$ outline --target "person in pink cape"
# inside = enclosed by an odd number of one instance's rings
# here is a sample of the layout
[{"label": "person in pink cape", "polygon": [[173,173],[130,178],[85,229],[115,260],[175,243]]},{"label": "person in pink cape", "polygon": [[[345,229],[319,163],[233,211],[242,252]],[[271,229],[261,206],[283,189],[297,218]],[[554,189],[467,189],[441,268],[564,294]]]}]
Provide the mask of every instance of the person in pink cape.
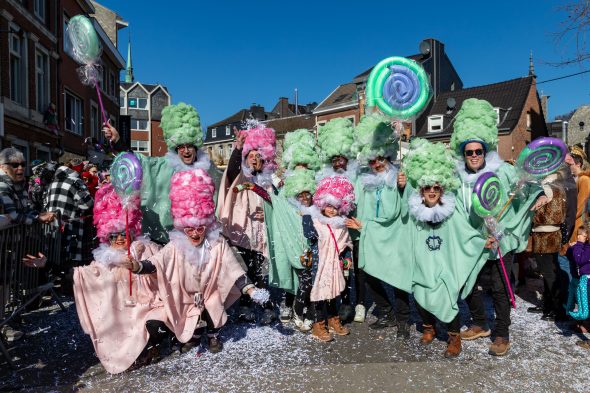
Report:
[{"label": "person in pink cape", "polygon": [[200,343],[201,337],[207,329],[209,351],[215,353],[222,350],[222,343],[219,338],[219,330],[227,321],[226,311],[242,294],[251,296],[255,301],[263,302],[268,301],[268,291],[256,289],[235,257],[225,238],[220,235],[219,226],[215,217],[215,207],[213,199],[215,189],[213,179],[202,169],[174,173],[172,177],[170,188],[171,212],[175,229],[169,232],[170,242],[156,254],[145,260],[131,260],[131,267],[134,272],[140,274],[157,274],[158,293],[164,304],[167,325],[183,345],[180,352],[186,352]]},{"label": "person in pink cape", "polygon": [[[236,144],[221,182],[218,198],[218,216],[221,222],[223,234],[228,238],[231,245],[236,247],[238,252],[242,257],[248,269],[248,276],[257,287],[266,288],[266,278],[268,270],[268,243],[264,219],[264,203],[271,203],[269,193],[273,192],[272,175],[277,167],[275,160],[275,131],[258,123],[255,127],[237,132]],[[242,296],[240,311],[240,317],[248,322],[255,321],[255,314],[250,300]],[[260,324],[271,324],[276,318],[272,303],[268,302],[264,307]]]},{"label": "person in pink cape", "polygon": [[[140,357],[138,364],[148,363],[159,357],[159,345],[164,337],[161,329],[165,316],[161,302],[157,299],[157,283],[154,275],[132,278],[132,295],[130,296],[129,271],[126,267],[130,260],[128,256],[128,241],[126,235],[126,216],[123,212],[121,200],[110,183],[97,190],[94,207],[94,222],[101,245],[93,251],[94,260],[90,265],[74,268],[74,294],[77,312],[83,331],[91,337],[97,356],[107,372],[115,374],[127,370]],[[141,232],[141,213],[139,209],[139,197],[134,197],[128,202],[129,216],[129,232],[131,243],[130,249],[132,258],[145,259],[158,251],[158,246],[145,239],[134,240]]]},{"label": "person in pink cape", "polygon": [[341,336],[349,334],[349,329],[342,326],[337,307],[336,300],[345,288],[346,284],[343,270],[351,268],[352,258],[352,240],[345,225],[346,215],[354,209],[355,194],[353,185],[345,176],[335,175],[324,178],[320,181],[312,200],[318,212],[303,216],[303,227],[304,235],[312,245],[317,244],[317,259],[314,279],[310,297],[315,313],[314,322],[312,326],[312,336],[321,341],[326,342],[334,340],[332,334]]}]

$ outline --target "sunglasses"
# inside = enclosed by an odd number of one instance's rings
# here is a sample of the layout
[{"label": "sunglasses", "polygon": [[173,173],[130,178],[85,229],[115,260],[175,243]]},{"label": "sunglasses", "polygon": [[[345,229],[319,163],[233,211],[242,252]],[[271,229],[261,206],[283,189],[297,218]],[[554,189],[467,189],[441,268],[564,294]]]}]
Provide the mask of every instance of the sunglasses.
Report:
[{"label": "sunglasses", "polygon": [[470,157],[474,155],[477,156],[482,156],[484,152],[483,149],[477,149],[473,150],[465,150],[464,154],[466,157]]},{"label": "sunglasses", "polygon": [[195,148],[195,146],[190,144],[186,144],[184,145],[180,145],[176,147],[177,152],[178,151],[185,150],[194,150]]},{"label": "sunglasses", "polygon": [[4,164],[7,165],[11,166],[13,169],[17,169],[19,167],[26,168],[26,164],[25,162],[21,162],[17,163],[11,162],[12,163],[8,163]]},{"label": "sunglasses", "polygon": [[333,157],[331,160],[332,163],[344,162],[348,160],[347,159],[343,157]]},{"label": "sunglasses", "polygon": [[199,227],[194,228],[192,227],[187,227],[186,229],[188,232],[193,231],[194,231],[198,234],[201,235],[205,232],[206,228],[205,226],[201,226]]},{"label": "sunglasses", "polygon": [[114,232],[109,234],[109,238],[110,240],[114,240],[118,239],[119,236],[125,238],[126,236],[126,232],[124,231],[120,231],[122,232]]},{"label": "sunglasses", "polygon": [[432,192],[439,193],[442,191],[442,187],[438,186],[427,186],[422,188],[422,190],[425,192]]},{"label": "sunglasses", "polygon": [[386,162],[386,158],[375,158],[377,159],[372,159],[368,161],[369,165],[375,165],[377,163],[382,163]]}]

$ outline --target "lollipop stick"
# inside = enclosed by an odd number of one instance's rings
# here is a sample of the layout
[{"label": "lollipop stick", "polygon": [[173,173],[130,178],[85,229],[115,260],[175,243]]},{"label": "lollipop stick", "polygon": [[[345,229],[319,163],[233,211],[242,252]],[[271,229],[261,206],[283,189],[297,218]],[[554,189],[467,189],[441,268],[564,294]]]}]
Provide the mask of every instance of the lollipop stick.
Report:
[{"label": "lollipop stick", "polygon": [[108,124],[107,123],[106,113],[104,107],[100,90],[98,83],[98,80],[95,85],[95,86],[97,93],[98,98],[104,124]]},{"label": "lollipop stick", "polygon": [[511,202],[514,198],[516,194],[516,191],[508,200],[503,207],[496,217],[496,220],[499,220],[502,215],[507,208],[510,204]]},{"label": "lollipop stick", "polygon": [[[127,247],[128,257],[131,257],[130,247],[130,243],[129,222],[129,217],[128,210],[127,208],[125,209],[126,213],[126,230],[125,228],[126,233]],[[129,295],[131,298],[132,294],[132,271],[133,270],[129,269]]]},{"label": "lollipop stick", "polygon": [[505,266],[503,258],[500,249],[499,245],[497,249],[500,261],[508,292],[509,292],[511,303],[513,308],[516,308],[515,299],[511,285]]}]

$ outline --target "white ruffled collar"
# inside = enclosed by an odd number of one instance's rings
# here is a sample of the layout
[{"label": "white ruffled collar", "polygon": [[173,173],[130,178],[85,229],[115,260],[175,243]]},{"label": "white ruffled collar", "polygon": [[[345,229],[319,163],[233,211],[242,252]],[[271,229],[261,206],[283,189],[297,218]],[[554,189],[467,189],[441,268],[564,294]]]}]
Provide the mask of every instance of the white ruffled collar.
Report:
[{"label": "white ruffled collar", "polygon": [[468,173],[465,168],[465,164],[464,160],[456,160],[456,169],[463,183],[467,183],[472,184],[476,182],[480,175],[486,172],[496,172],[504,162],[498,155],[497,151],[492,151],[487,153],[485,157],[485,166],[475,173]]},{"label": "white ruffled collar", "polygon": [[418,221],[425,223],[429,222],[434,223],[439,223],[444,221],[453,214],[455,207],[455,199],[453,195],[448,193],[443,193],[441,200],[442,204],[438,204],[431,208],[423,204],[421,195],[417,191],[413,191],[408,200],[409,210],[410,214]]},{"label": "white ruffled collar", "polygon": [[183,255],[185,260],[196,267],[201,268],[206,264],[207,264],[210,258],[210,251],[219,237],[219,230],[215,228],[213,235],[210,230],[208,231],[206,238],[200,246],[193,245],[187,235],[183,232],[175,229],[169,232],[170,243],[179,249]]},{"label": "white ruffled collar", "polygon": [[290,197],[292,198],[288,198],[289,202],[297,209],[302,216],[308,215],[324,224],[329,225],[336,228],[341,228],[345,227],[345,223],[346,217],[342,216],[337,216],[330,218],[324,216],[318,208],[314,205],[309,207],[302,205],[296,198]]},{"label": "white ruffled collar", "polygon": [[372,191],[386,186],[389,188],[397,188],[397,180],[398,168],[392,164],[388,162],[388,168],[386,171],[379,173],[368,173],[361,175],[360,181],[361,181],[364,190]]},{"label": "white ruffled collar", "polygon": [[252,174],[252,170],[247,166],[245,161],[242,161],[242,172],[245,178],[251,182],[260,186],[264,188],[267,188],[273,185],[273,180],[272,176],[275,171],[263,168],[263,170],[255,175]]},{"label": "white ruffled collar", "polygon": [[210,169],[211,163],[207,154],[201,151],[201,149],[197,149],[197,158],[195,162],[191,165],[186,165],[175,151],[169,151],[164,155],[169,165],[173,168],[174,172],[189,171],[189,170],[202,169],[207,172]]},{"label": "white ruffled collar", "polygon": [[108,267],[118,266],[126,260],[127,254],[127,250],[123,249],[117,249],[112,247],[107,243],[101,243],[97,248],[92,251],[93,256],[95,261],[100,263]]},{"label": "white ruffled collar", "polygon": [[336,172],[333,168],[331,164],[326,164],[317,172],[316,177],[316,182],[327,177],[337,175],[344,176],[352,182],[355,180],[358,171],[359,165],[357,161],[351,158],[348,162],[346,171]]}]

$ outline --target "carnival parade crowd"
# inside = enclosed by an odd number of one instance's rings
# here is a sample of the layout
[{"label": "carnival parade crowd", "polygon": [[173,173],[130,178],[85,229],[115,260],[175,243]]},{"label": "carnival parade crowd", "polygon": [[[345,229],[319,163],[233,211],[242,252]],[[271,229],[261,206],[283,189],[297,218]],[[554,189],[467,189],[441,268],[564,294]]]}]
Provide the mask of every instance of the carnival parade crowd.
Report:
[{"label": "carnival parade crowd", "polygon": [[[227,310],[236,303],[240,320],[247,323],[272,324],[277,318],[323,344],[349,334],[355,323],[365,323],[369,298],[375,303],[376,320],[370,329],[394,328],[397,339],[410,340],[412,304],[420,317],[420,343],[426,346],[436,338],[438,326],[445,326],[449,340],[443,356],[454,359],[462,352],[461,341],[493,337],[488,354],[500,357],[509,354],[512,295],[528,261],[544,282],[543,304],[529,309],[545,320],[570,320],[585,332],[588,315],[589,229],[585,225],[590,184],[590,167],[582,149],[572,146],[557,170],[535,181],[522,182],[517,166],[499,158],[496,112],[486,100],[467,99],[454,119],[450,146],[415,138],[403,158],[397,161],[401,141],[389,118],[368,112],[355,127],[348,119],[335,119],[317,128],[317,136],[307,130],[290,131],[285,137],[280,168],[277,164],[275,130],[258,123],[236,132],[235,146],[220,184],[214,184],[209,159],[202,149],[202,129],[196,109],[183,103],[164,108],[161,125],[169,152],[162,158],[127,152],[135,161],[126,173],[138,192],[121,193],[117,186],[122,174],[117,171],[99,173],[98,167],[75,160],[64,164],[36,163],[30,185],[25,180],[25,157],[12,147],[0,151],[0,202],[3,206],[2,225],[50,223],[60,218],[64,231],[62,273],[62,291],[73,293],[80,324],[91,339],[98,358],[108,373],[120,373],[159,360],[164,345],[185,353],[204,342],[211,353],[223,350],[221,330],[228,320]],[[473,199],[474,186],[492,171],[504,206],[493,221],[483,217]],[[108,123],[103,130],[113,150],[120,151],[120,134]],[[471,325],[462,330],[458,302],[465,299],[471,315]],[[495,323],[490,327],[483,302],[487,292],[492,296]],[[31,267],[45,267],[45,256],[29,254],[22,262]],[[2,334],[9,341],[19,339],[18,330],[5,324]],[[141,168],[141,178],[131,175],[133,164]],[[577,344],[590,350],[587,340]],[[385,288],[393,288],[393,300]]]}]

